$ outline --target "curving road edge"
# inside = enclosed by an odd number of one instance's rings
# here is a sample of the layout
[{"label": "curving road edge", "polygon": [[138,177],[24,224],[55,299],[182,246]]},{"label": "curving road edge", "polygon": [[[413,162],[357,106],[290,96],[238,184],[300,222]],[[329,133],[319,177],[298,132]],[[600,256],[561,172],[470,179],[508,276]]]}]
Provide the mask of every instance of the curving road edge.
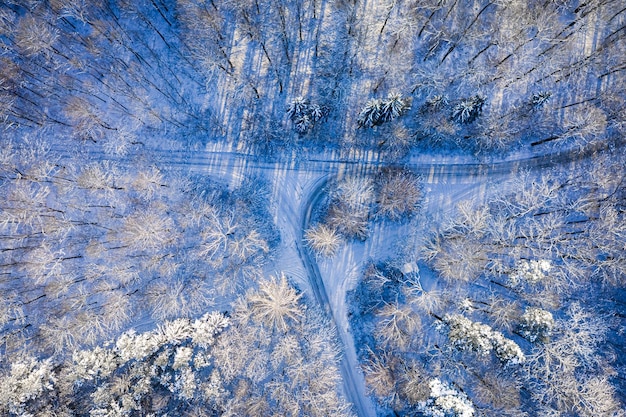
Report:
[{"label": "curving road edge", "polygon": [[308,228],[314,208],[318,205],[324,194],[324,190],[329,180],[329,176],[324,176],[317,181],[308,197],[304,202],[301,217],[301,225],[298,238],[296,243],[298,252],[306,270],[314,297],[323,312],[334,325],[341,343],[341,357],[339,365],[343,383],[344,393],[347,399],[353,406],[357,416],[362,417],[375,417],[376,415],[372,402],[365,394],[365,387],[358,372],[359,366],[357,356],[348,354],[347,350],[353,347],[354,342],[351,333],[337,325],[330,303],[329,298],[314,255],[306,245],[304,239],[304,231]]}]

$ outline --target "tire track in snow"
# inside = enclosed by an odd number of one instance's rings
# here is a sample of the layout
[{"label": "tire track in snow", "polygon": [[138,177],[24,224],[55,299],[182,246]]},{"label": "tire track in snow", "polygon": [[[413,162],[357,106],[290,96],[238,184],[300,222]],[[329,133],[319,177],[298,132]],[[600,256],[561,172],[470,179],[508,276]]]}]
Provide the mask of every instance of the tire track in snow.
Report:
[{"label": "tire track in snow", "polygon": [[[271,171],[275,169],[290,171],[326,174],[348,171],[361,170],[365,171],[388,166],[399,166],[408,168],[421,175],[425,183],[455,183],[472,182],[480,178],[499,176],[507,176],[512,173],[527,170],[547,169],[584,159],[606,150],[618,148],[626,142],[626,138],[610,143],[598,143],[581,150],[576,148],[538,155],[499,160],[494,162],[460,161],[456,158],[434,157],[427,162],[422,155],[417,155],[404,162],[398,163],[385,162],[378,154],[370,152],[352,153],[347,158],[339,153],[331,151],[316,157],[293,158],[275,161],[262,161],[258,156],[226,149],[200,150],[171,150],[149,149],[144,152],[156,161],[157,165],[169,168],[188,169],[193,172],[202,172],[227,176],[237,173],[240,180],[245,174],[253,174],[258,171]],[[115,160],[116,158],[99,150],[85,150],[73,152],[65,148],[54,148],[58,155],[83,159],[85,161]],[[118,163],[132,165],[136,161],[121,159]]]}]

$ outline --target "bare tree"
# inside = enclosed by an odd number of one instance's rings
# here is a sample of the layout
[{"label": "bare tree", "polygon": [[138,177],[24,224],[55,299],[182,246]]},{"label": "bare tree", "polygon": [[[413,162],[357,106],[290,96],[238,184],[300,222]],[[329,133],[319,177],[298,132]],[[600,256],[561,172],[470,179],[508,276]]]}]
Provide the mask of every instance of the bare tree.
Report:
[{"label": "bare tree", "polygon": [[536,345],[527,365],[527,377],[530,381],[534,398],[542,403],[560,410],[567,410],[587,416],[600,413],[606,415],[619,415],[619,405],[614,395],[614,389],[608,381],[607,374],[611,372],[598,348],[604,339],[607,331],[606,321],[590,312],[583,309],[577,304],[572,304],[568,311],[568,318],[560,321],[556,325],[554,338],[546,343]]},{"label": "bare tree", "polygon": [[395,391],[395,380],[390,363],[393,360],[389,354],[384,354],[379,356],[370,351],[371,359],[363,366],[365,375],[365,380],[368,388],[380,398],[388,398],[392,396]]},{"label": "bare tree", "polygon": [[331,199],[329,208],[324,220],[326,224],[348,239],[357,238],[363,240],[367,238],[368,223],[370,215],[370,209],[373,201],[374,193],[374,188],[372,181],[369,177],[349,176],[339,180],[330,194]]},{"label": "bare tree", "polygon": [[339,180],[331,194],[333,199],[356,210],[366,207],[370,205],[374,196],[374,187],[371,177],[354,176],[348,176]]},{"label": "bare tree", "polygon": [[273,277],[268,280],[264,280],[259,283],[259,291],[248,296],[249,302],[254,315],[259,321],[264,323],[271,329],[275,328],[280,331],[286,332],[291,327],[292,323],[297,323],[302,316],[301,307],[297,304],[302,294],[298,294],[295,289],[290,286],[285,275],[281,273],[280,277]]},{"label": "bare tree", "polygon": [[427,374],[419,363],[412,363],[406,367],[406,369],[402,376],[400,383],[400,395],[406,398],[409,404],[416,405],[421,402],[426,401],[430,393],[430,389],[426,383]]},{"label": "bare tree", "polygon": [[146,294],[145,298],[152,310],[152,315],[156,320],[170,319],[178,317],[190,317],[204,310],[213,304],[214,298],[213,296],[214,290],[202,282],[187,282],[180,280],[175,280],[172,282],[162,281],[158,281],[151,285],[146,290]]},{"label": "bare tree", "polygon": [[356,209],[340,202],[338,202],[330,207],[327,216],[326,221],[328,225],[336,230],[348,239],[356,238],[364,241],[368,235],[368,230],[369,210],[365,207],[361,207]]},{"label": "bare tree", "polygon": [[520,381],[503,371],[492,371],[480,376],[474,389],[476,396],[476,401],[487,405],[493,410],[491,415],[498,415],[498,413],[503,413],[500,415],[509,415],[513,416],[520,412],[521,401],[520,388]]},{"label": "bare tree", "polygon": [[58,30],[45,21],[38,18],[32,15],[28,15],[23,17],[19,20],[15,34],[15,41],[19,49],[27,56],[35,56],[41,54],[48,57],[53,53],[53,46],[59,38],[59,34]]},{"label": "bare tree", "polygon": [[392,220],[398,220],[407,216],[412,216],[417,209],[422,197],[421,193],[420,178],[409,171],[403,170],[384,170],[376,180],[376,193],[377,215],[386,217]]},{"label": "bare tree", "polygon": [[421,325],[421,321],[418,315],[407,305],[402,306],[397,303],[389,303],[385,305],[375,313],[378,319],[376,326],[375,334],[384,346],[392,350],[398,349],[402,351],[406,350],[409,346],[414,334],[419,331]]},{"label": "bare tree", "polygon": [[175,226],[173,220],[165,213],[160,213],[157,209],[153,211],[135,213],[125,219],[123,227],[120,233],[120,239],[122,244],[126,245],[135,250],[149,250],[154,249],[158,250],[166,247],[174,243],[177,239]]}]

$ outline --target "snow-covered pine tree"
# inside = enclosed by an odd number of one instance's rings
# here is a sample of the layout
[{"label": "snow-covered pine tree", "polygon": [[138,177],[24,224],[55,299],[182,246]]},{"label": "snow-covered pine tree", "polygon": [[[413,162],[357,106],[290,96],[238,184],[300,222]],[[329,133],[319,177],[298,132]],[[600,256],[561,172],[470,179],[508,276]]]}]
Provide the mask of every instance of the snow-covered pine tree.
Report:
[{"label": "snow-covered pine tree", "polygon": [[482,109],[485,102],[485,98],[480,95],[475,95],[475,96],[462,100],[457,104],[453,107],[452,114],[452,119],[460,123],[471,123],[482,113]]}]

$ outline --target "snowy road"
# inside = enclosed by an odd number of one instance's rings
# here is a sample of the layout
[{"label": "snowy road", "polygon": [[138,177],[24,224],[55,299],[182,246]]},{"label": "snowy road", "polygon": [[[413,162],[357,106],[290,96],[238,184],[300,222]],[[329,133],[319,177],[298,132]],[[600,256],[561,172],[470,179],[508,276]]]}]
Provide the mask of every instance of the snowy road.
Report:
[{"label": "snowy road", "polygon": [[341,358],[340,367],[344,389],[344,393],[349,401],[353,404],[356,414],[361,417],[375,417],[376,413],[372,403],[365,393],[365,386],[362,374],[358,371],[359,367],[353,337],[347,330],[346,326],[342,325],[342,320],[334,316],[336,312],[332,307],[326,288],[314,255],[304,244],[304,232],[309,226],[312,212],[324,195],[324,189],[327,183],[328,177],[324,177],[324,181],[319,181],[313,189],[304,204],[301,219],[300,235],[297,244],[300,255],[308,274],[309,282],[315,299],[329,318],[335,324],[342,347],[343,354]]},{"label": "snowy road", "polygon": [[[185,149],[175,150],[150,149],[145,152],[148,158],[155,161],[160,167],[186,169],[218,176],[237,178],[241,179],[241,174],[278,169],[289,171],[317,173],[339,173],[345,171],[366,170],[391,165],[375,152],[344,152],[330,151],[311,157],[307,157],[300,154],[285,155],[280,161],[269,162],[260,160],[255,156],[218,144],[209,144],[206,149],[190,150]],[[427,183],[464,180],[471,181],[479,177],[505,175],[521,170],[533,170],[558,166],[583,159],[612,146],[601,142],[595,146],[590,146],[583,150],[573,148],[563,152],[556,151],[539,155],[521,154],[513,155],[506,159],[489,162],[481,162],[470,156],[447,157],[427,155],[416,155],[396,165],[404,166],[422,175]],[[95,161],[115,158],[102,152],[95,152],[89,149],[76,149],[71,155]],[[71,154],[66,148],[53,149],[60,156]],[[617,147],[623,145],[623,140],[611,145]]]}]

